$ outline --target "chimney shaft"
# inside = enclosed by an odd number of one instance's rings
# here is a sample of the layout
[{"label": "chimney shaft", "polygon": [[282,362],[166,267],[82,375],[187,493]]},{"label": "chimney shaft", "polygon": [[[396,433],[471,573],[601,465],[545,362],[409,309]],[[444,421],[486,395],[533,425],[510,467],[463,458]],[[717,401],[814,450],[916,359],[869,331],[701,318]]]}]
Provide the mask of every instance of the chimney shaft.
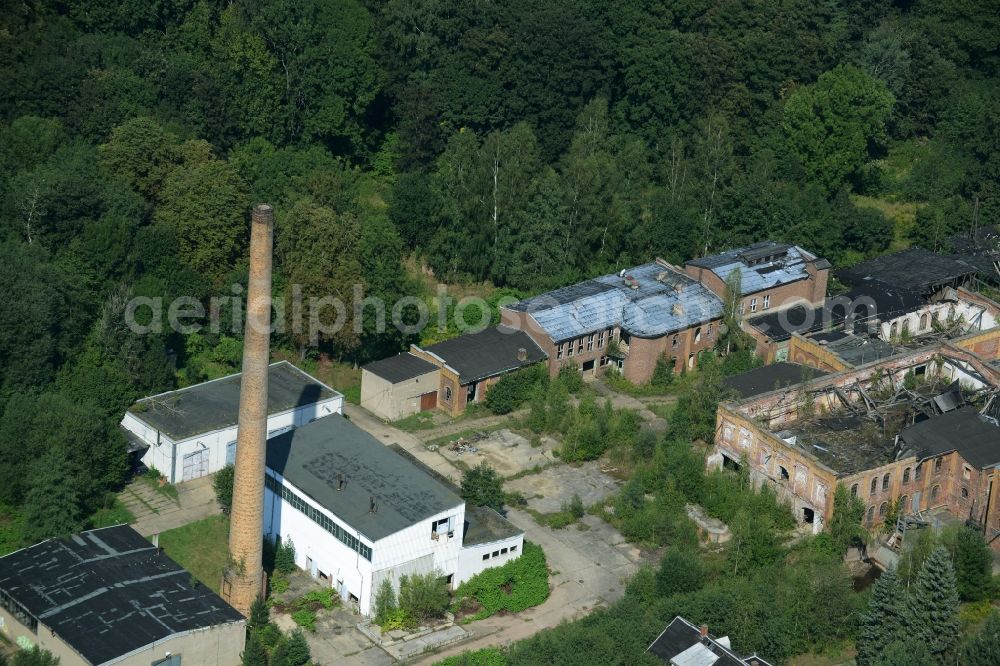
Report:
[{"label": "chimney shaft", "polygon": [[273,234],[273,210],[269,205],[261,204],[253,209],[251,227],[250,258],[243,360],[229,545],[230,561],[224,575],[223,594],[228,602],[245,615],[249,614],[251,604],[262,591],[263,579],[262,558],[264,484],[268,405],[268,382]]},{"label": "chimney shaft", "polygon": [[526,361],[527,355],[527,349],[523,348],[518,348],[517,353],[517,360],[521,362]]},{"label": "chimney shaft", "polygon": [[708,637],[708,626],[704,624],[703,623],[700,627],[700,635],[703,639]]}]

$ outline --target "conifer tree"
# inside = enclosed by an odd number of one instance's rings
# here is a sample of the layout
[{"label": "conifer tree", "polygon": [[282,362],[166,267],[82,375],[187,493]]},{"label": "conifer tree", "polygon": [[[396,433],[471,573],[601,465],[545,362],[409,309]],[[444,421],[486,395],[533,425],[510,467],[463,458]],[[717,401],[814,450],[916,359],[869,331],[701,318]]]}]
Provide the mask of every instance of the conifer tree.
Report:
[{"label": "conifer tree", "polygon": [[81,503],[75,485],[72,481],[73,470],[66,456],[59,447],[54,447],[42,456],[33,467],[34,475],[34,484],[25,497],[24,505],[25,523],[25,536],[30,543],[38,542],[51,537],[67,536],[81,528]]},{"label": "conifer tree", "polygon": [[940,660],[955,647],[959,634],[959,600],[955,573],[950,555],[945,547],[938,545],[924,562],[913,586],[906,613],[906,631],[913,639],[926,645],[932,655]]},{"label": "conifer tree", "polygon": [[267,666],[267,654],[264,646],[258,635],[257,631],[253,630],[247,632],[245,648],[241,656],[242,660],[242,666]]},{"label": "conifer tree", "polygon": [[1000,660],[1000,613],[994,611],[987,619],[982,628],[970,638],[966,642],[962,649],[959,663],[968,666],[995,666]]},{"label": "conifer tree", "polygon": [[862,615],[857,642],[857,663],[862,666],[881,664],[885,657],[885,651],[888,646],[902,636],[906,610],[905,593],[900,585],[898,577],[894,569],[889,569],[878,578],[873,585],[867,612]]},{"label": "conifer tree", "polygon": [[269,612],[266,601],[262,595],[258,595],[251,606],[247,625],[249,629],[257,629],[266,625],[269,621]]}]

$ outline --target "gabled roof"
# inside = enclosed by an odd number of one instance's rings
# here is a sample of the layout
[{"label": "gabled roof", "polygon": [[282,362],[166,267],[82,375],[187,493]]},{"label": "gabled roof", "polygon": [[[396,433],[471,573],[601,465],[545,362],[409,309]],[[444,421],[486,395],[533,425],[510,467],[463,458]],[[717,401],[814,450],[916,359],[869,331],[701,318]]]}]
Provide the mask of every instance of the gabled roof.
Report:
[{"label": "gabled roof", "polygon": [[744,399],[825,376],[829,373],[812,367],[788,362],[777,362],[742,373],[727,377],[723,381],[724,387],[735,391]]},{"label": "gabled roof", "polygon": [[951,258],[916,247],[868,260],[849,268],[837,271],[837,276],[845,283],[856,286],[874,283],[903,290],[923,292],[945,285],[953,284],[977,272],[976,267],[962,261]]},{"label": "gabled roof", "polygon": [[[524,332],[504,325],[474,333],[466,334],[426,347],[423,351],[433,354],[458,373],[462,384],[468,383],[534,364],[546,359],[548,355]],[[518,352],[523,349],[525,353],[524,360],[518,359]]]},{"label": "gabled roof", "polygon": [[437,370],[437,366],[423,359],[408,353],[402,353],[395,356],[373,362],[363,366],[362,370],[368,371],[392,383],[396,383],[417,377]]},{"label": "gabled roof", "polygon": [[[236,425],[238,418],[239,402],[242,373],[235,374],[139,400],[128,410],[136,417],[175,441],[180,441],[205,433]],[[342,395],[285,360],[268,365],[268,415],[315,403]]]},{"label": "gabled roof", "polygon": [[955,450],[969,463],[980,470],[1000,463],[1000,427],[970,407],[965,407],[919,422],[900,431],[900,437],[921,456],[925,458],[938,456]]},{"label": "gabled roof", "polygon": [[67,538],[51,539],[0,558],[0,590],[7,594],[92,664],[101,664],[179,633],[242,621],[244,617],[128,525],[121,525],[83,532]]},{"label": "gabled roof", "polygon": [[752,245],[688,261],[686,265],[710,270],[723,281],[727,280],[733,270],[740,271],[742,296],[808,278],[810,274],[805,266],[813,262],[816,269],[827,269],[831,265],[824,259],[820,259],[800,247],[771,241],[763,241]]},{"label": "gabled roof", "polygon": [[661,262],[652,262],[615,274],[602,276],[524,300],[512,305],[509,309],[529,313],[554,342],[560,342],[617,326],[637,337],[657,337],[716,319],[722,316],[722,302],[714,293],[677,269]]},{"label": "gabled roof", "polygon": [[[463,505],[462,499],[419,467],[384,445],[339,414],[333,414],[274,437],[267,442],[266,466],[373,542],[402,530],[434,515]],[[378,506],[377,513],[370,512],[370,500],[374,497]],[[338,475],[343,475],[345,483],[342,490],[337,490]]]},{"label": "gabled roof", "polygon": [[699,628],[679,616],[674,618],[652,644],[646,650],[667,663],[679,666],[746,666],[755,660],[760,666],[771,666],[767,661],[755,655],[740,657],[729,647],[727,638],[717,639],[710,636],[703,637]]}]

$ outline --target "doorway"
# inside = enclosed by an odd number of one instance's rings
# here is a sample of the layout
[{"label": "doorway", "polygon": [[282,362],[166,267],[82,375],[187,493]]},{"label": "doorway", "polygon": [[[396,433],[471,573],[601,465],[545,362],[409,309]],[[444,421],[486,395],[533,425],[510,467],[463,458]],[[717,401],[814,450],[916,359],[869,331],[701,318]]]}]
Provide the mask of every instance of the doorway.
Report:
[{"label": "doorway", "polygon": [[193,453],[183,456],[182,481],[187,481],[199,478],[208,474],[208,464],[209,458],[207,449],[202,449]]}]

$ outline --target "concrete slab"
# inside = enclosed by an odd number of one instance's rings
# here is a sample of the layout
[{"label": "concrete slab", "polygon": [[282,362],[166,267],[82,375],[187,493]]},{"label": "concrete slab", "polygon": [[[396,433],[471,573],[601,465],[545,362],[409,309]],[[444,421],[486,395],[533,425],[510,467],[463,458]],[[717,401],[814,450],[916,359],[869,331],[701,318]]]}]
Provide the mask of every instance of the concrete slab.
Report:
[{"label": "concrete slab", "polygon": [[504,477],[510,477],[533,468],[545,466],[557,460],[551,451],[554,442],[548,438],[544,438],[542,446],[532,447],[530,441],[525,437],[508,429],[502,429],[488,433],[484,439],[476,440],[472,445],[478,450],[474,452],[460,452],[452,450],[448,444],[440,446],[439,453],[450,461],[459,461],[471,467],[485,461]]},{"label": "concrete slab", "polygon": [[432,632],[409,640],[397,642],[392,645],[384,647],[385,651],[398,660],[402,661],[421,654],[429,650],[437,649],[465,639],[468,634],[462,627],[454,625],[441,630]]},{"label": "concrete slab", "polygon": [[546,469],[537,474],[532,474],[507,482],[504,487],[508,492],[517,491],[523,494],[528,500],[528,507],[544,513],[552,513],[560,511],[564,503],[568,503],[574,494],[579,496],[585,505],[589,507],[617,493],[621,482],[607,474],[601,472],[601,461],[591,461],[577,465],[560,464]]}]

